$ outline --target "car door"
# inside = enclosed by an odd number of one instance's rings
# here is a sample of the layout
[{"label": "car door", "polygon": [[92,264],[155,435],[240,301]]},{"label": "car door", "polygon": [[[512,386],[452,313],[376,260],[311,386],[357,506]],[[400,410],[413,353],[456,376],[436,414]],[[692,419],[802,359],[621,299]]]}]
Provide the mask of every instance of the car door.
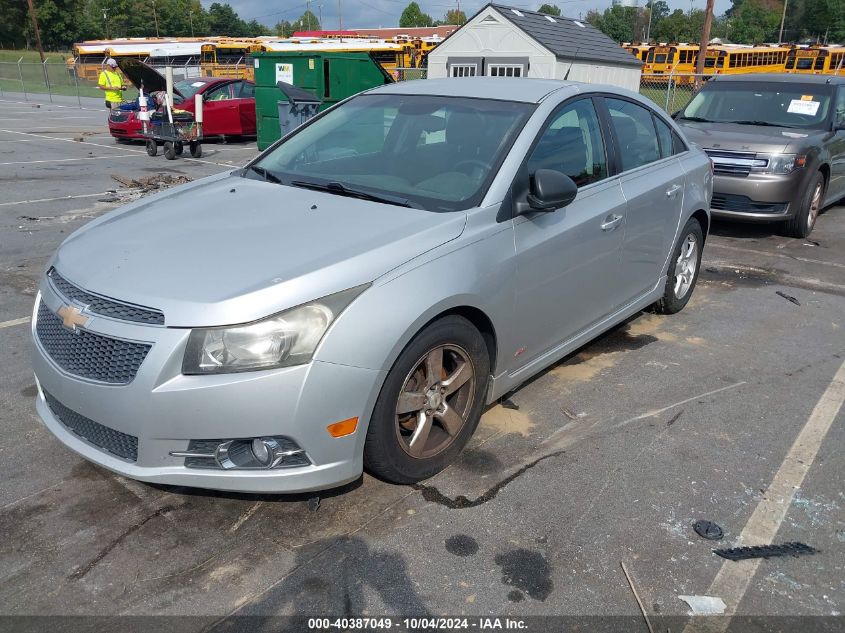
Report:
[{"label": "car door", "polygon": [[203,134],[207,136],[230,135],[241,135],[240,113],[234,89],[237,82],[230,82],[212,87],[203,94]]},{"label": "car door", "polygon": [[624,241],[619,272],[624,294],[623,298],[627,303],[653,289],[660,276],[675,235],[682,210],[685,181],[685,172],[679,161],[674,157],[671,128],[648,108],[632,100],[607,96],[603,99],[618,153],[621,189],[626,200],[626,216]]},{"label": "car door", "polygon": [[255,94],[255,87],[253,83],[248,81],[241,81],[240,84],[238,103],[241,133],[243,135],[251,136],[256,134],[256,117]]},{"label": "car door", "polygon": [[834,129],[832,137],[828,142],[831,164],[831,174],[826,198],[827,202],[833,202],[845,196],[845,85],[840,85],[837,90],[834,103]]},{"label": "car door", "polygon": [[609,175],[606,147],[594,100],[587,97],[563,103],[547,121],[513,186],[513,198],[516,203],[526,198],[531,174],[538,169],[555,169],[571,176],[579,187],[577,196],[570,205],[552,212],[533,212],[514,219],[514,233],[516,256],[516,310],[521,346],[525,351],[514,363],[514,368],[528,363],[567,340],[613,311],[620,293],[618,278],[625,214],[625,202],[618,179]]}]

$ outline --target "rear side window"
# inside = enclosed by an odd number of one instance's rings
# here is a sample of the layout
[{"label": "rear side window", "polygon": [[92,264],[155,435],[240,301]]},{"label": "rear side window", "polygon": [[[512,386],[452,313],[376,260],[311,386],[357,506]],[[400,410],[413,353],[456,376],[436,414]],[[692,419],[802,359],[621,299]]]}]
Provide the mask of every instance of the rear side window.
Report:
[{"label": "rear side window", "polygon": [[623,171],[628,171],[661,159],[660,146],[650,110],[632,102],[610,98],[605,98],[616,137]]},{"label": "rear side window", "polygon": [[255,90],[254,88],[254,84],[244,81],[242,85],[240,93],[240,98],[254,98],[254,94]]},{"label": "rear side window", "polygon": [[687,151],[688,149],[687,145],[675,131],[672,131],[673,149],[673,153],[678,154]]},{"label": "rear side window", "polygon": [[654,124],[656,129],[659,142],[661,157],[665,158],[677,153],[679,151],[675,146],[673,136],[673,132],[669,125],[664,122],[660,117],[653,115]]}]

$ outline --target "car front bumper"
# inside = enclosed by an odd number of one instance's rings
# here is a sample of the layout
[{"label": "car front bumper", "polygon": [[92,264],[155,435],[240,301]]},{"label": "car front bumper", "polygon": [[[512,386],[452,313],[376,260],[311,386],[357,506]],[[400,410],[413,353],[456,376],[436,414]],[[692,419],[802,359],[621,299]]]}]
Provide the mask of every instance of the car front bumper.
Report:
[{"label": "car front bumper", "polygon": [[796,214],[800,208],[803,198],[806,169],[799,169],[785,175],[759,174],[752,173],[745,177],[719,174],[715,173],[713,199],[711,203],[711,214],[716,217],[727,218],[751,222],[766,222],[787,220]]},{"label": "car front bumper", "polygon": [[[356,479],[362,473],[362,453],[367,424],[385,372],[316,361],[304,365],[273,370],[204,376],[181,375],[181,361],[190,330],[132,323],[90,315],[84,330],[104,336],[153,344],[130,384],[116,386],[81,378],[63,370],[45,349],[38,336],[38,301],[54,312],[68,303],[45,277],[37,299],[32,328],[34,343],[33,366],[38,386],[36,409],[42,421],[59,440],[84,458],[124,476],[148,482],[243,492],[301,492],[335,487]],[[281,435],[295,442],[304,452],[311,464],[270,470],[228,470],[185,466],[186,459],[169,453],[186,451],[191,440],[251,438]],[[99,431],[115,432],[137,438],[137,457],[133,460],[106,451],[91,434],[80,434],[64,423],[68,410],[92,422]],[[355,433],[339,438],[331,437],[326,426],[354,417],[360,419]]]}]

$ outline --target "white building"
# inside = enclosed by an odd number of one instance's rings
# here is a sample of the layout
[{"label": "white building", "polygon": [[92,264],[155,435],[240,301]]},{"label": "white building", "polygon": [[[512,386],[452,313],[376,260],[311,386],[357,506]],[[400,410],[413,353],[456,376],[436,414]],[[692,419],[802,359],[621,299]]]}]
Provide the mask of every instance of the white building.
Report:
[{"label": "white building", "polygon": [[479,76],[505,76],[564,79],[592,83],[601,83],[621,86],[635,91],[639,89],[642,63],[603,33],[585,22],[490,3],[428,54],[428,78]]}]

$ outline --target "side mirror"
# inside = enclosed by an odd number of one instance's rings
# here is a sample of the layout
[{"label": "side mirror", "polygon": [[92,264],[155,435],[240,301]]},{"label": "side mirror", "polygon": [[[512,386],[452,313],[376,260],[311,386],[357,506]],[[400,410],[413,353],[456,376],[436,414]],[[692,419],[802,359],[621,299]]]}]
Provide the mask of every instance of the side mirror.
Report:
[{"label": "side mirror", "polygon": [[568,205],[575,199],[577,193],[577,185],[569,176],[556,170],[544,169],[539,169],[531,175],[529,191],[527,198],[527,204],[523,203],[518,210],[519,215],[534,211],[550,212]]}]

